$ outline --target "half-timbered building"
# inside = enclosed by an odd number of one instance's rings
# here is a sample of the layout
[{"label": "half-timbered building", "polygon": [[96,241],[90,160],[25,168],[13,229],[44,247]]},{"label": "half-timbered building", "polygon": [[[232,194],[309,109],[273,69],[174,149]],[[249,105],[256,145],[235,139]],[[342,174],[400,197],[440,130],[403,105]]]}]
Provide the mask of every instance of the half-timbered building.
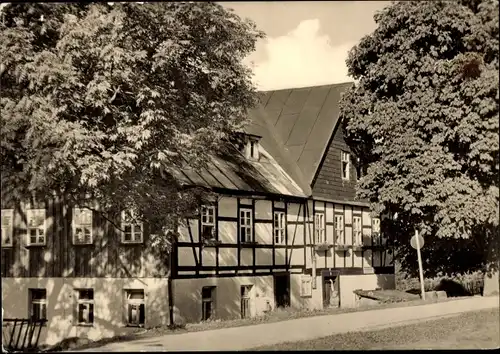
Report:
[{"label": "half-timbered building", "polygon": [[[148,225],[133,223],[126,213],[119,213],[110,221],[87,209],[78,209],[62,196],[43,202],[30,201],[15,205],[2,205],[2,249],[1,253],[2,301],[6,318],[47,318],[48,322],[42,334],[41,343],[51,344],[68,337],[87,337],[94,339],[123,333],[135,326],[150,327],[169,323],[169,289],[177,321],[194,322],[216,318],[233,318],[257,316],[281,306],[314,309],[331,306],[356,306],[355,289],[390,288],[394,286],[394,272],[387,240],[380,236],[380,219],[371,217],[368,203],[355,200],[356,169],[349,150],[343,139],[338,114],[340,96],[348,84],[266,92],[261,95],[261,105],[251,112],[250,121],[239,144],[231,146],[212,158],[206,169],[180,169],[176,177],[183,185],[206,187],[218,195],[211,204],[201,205],[197,213],[180,221],[179,236],[174,245],[171,266],[172,288],[168,289],[167,269],[164,255],[159,254],[149,243]],[[123,231],[118,231],[113,224],[120,224]]]}]

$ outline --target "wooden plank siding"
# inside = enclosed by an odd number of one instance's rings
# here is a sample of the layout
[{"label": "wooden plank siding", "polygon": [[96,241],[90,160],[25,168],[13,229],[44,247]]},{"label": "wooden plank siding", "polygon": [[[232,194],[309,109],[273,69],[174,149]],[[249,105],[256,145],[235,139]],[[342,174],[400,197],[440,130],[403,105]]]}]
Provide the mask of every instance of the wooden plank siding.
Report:
[{"label": "wooden plank siding", "polygon": [[[44,203],[24,203],[14,206],[2,206],[6,209],[14,209],[13,236],[13,247],[2,247],[1,254],[1,277],[91,277],[95,278],[106,277],[127,278],[134,277],[161,277],[167,274],[166,262],[162,261],[167,258],[150,247],[148,227],[144,224],[143,243],[139,244],[121,244],[121,235],[119,230],[97,212],[93,212],[92,219],[93,245],[73,245],[72,230],[72,208],[63,197],[57,197]],[[28,208],[44,208],[46,212],[46,246],[27,246],[26,212]],[[120,218],[116,216],[113,221],[116,225],[120,225]]]},{"label": "wooden plank siding", "polygon": [[349,148],[344,140],[340,123],[335,128],[333,137],[327,149],[322,163],[319,165],[316,177],[313,181],[313,185],[312,192],[314,197],[344,201],[355,201],[356,171],[354,163],[350,162],[349,180],[343,180],[341,173],[341,151],[348,152],[352,156]]}]

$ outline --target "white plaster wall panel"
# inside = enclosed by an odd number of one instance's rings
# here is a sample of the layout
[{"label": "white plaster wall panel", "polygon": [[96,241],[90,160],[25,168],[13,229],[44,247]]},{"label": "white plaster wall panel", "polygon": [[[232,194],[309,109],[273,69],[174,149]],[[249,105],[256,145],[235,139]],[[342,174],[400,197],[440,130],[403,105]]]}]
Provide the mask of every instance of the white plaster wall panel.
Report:
[{"label": "white plaster wall panel", "polygon": [[275,264],[278,265],[285,265],[286,263],[285,253],[285,249],[275,249]]},{"label": "white plaster wall panel", "polygon": [[219,199],[218,206],[218,215],[224,217],[237,217],[237,199],[232,197],[222,197]]},{"label": "white plaster wall panel", "polygon": [[[196,264],[193,252],[193,248],[191,247],[178,247],[178,258],[177,256],[179,266],[196,266]],[[195,250],[197,251],[197,247]]]},{"label": "white plaster wall panel", "polygon": [[255,203],[255,219],[271,220],[273,219],[272,208],[272,201],[266,200],[256,200]]},{"label": "white plaster wall panel", "polygon": [[250,248],[243,248],[241,249],[240,258],[240,264],[243,266],[252,266],[253,264],[253,250]]},{"label": "white plaster wall panel", "polygon": [[205,266],[216,266],[216,249],[212,247],[204,247],[202,251],[202,265]]},{"label": "white plaster wall panel", "polygon": [[230,248],[220,247],[219,250],[219,266],[238,266],[237,249],[235,248]]},{"label": "white plaster wall panel", "polygon": [[227,243],[236,244],[237,242],[237,222],[225,221],[218,221],[218,232],[219,240],[223,243]]},{"label": "white plaster wall panel", "polygon": [[272,252],[273,252],[271,248],[267,249],[263,248],[262,249],[258,248],[255,251],[256,261],[256,265],[272,265]]},{"label": "white plaster wall panel", "polygon": [[256,242],[260,244],[265,244],[272,245],[273,239],[272,241],[273,225],[270,223],[255,223],[255,227],[254,229]]}]

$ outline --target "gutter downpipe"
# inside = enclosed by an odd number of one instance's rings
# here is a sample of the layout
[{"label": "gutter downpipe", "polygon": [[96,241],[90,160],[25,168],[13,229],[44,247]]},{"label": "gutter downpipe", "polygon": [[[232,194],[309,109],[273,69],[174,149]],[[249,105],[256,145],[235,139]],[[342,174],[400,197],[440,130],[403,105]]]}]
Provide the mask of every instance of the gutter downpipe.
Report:
[{"label": "gutter downpipe", "polygon": [[[317,288],[316,273],[317,261],[316,256],[316,252],[314,252],[314,246],[311,247],[312,263],[312,288],[315,289]],[[307,213],[308,221],[309,221],[310,216],[309,207],[309,198],[306,202]],[[308,222],[308,223],[309,236],[310,240],[314,238],[311,232],[311,222]]]}]

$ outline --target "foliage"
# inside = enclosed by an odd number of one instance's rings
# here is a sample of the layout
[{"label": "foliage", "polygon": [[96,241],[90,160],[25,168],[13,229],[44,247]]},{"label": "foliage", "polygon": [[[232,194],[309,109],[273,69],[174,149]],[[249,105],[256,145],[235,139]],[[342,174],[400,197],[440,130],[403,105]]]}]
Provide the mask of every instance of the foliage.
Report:
[{"label": "foliage", "polygon": [[245,123],[247,110],[256,104],[257,96],[251,81],[251,70],[242,64],[242,59],[254,50],[256,40],[262,36],[253,23],[241,18],[217,4],[201,2],[162,2],[140,4],[136,3],[10,4],[3,9],[0,37],[2,91],[1,98],[2,201],[22,200],[32,196],[43,200],[55,193],[63,193],[73,198],[73,203],[86,206],[97,200],[101,212],[119,209],[134,209],[139,217],[146,217],[157,229],[168,224],[172,230],[174,220],[188,212],[206,196],[205,190],[182,188],[174,177],[178,168],[202,168],[212,154],[220,150],[231,133]]},{"label": "foliage", "polygon": [[[499,88],[499,0],[465,1],[460,2],[438,1],[419,2],[415,1],[394,2],[376,15],[377,29],[350,51],[347,62],[349,73],[357,82],[341,99],[341,114],[346,140],[363,165],[368,166],[367,174],[360,179],[358,197],[369,199],[375,212],[398,216],[388,220],[386,228],[394,232],[400,256],[412,255],[416,252],[403,249],[416,228],[421,229],[424,235],[427,249],[441,260],[433,264],[454,266],[462,261],[455,258],[454,252],[464,246],[482,254],[481,263],[486,257],[485,250],[498,248],[494,243],[498,234],[499,187],[498,183],[499,161]],[[440,243],[439,238],[473,240]]]}]

